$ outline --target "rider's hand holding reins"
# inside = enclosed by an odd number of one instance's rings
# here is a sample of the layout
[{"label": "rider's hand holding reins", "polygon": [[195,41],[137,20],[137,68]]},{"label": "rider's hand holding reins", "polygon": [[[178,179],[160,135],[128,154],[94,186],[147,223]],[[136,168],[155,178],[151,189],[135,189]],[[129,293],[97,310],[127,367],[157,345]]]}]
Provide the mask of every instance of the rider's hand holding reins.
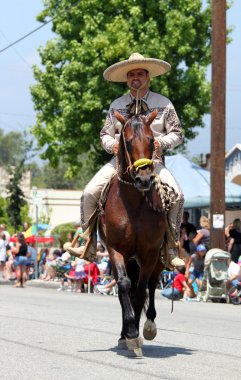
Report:
[{"label": "rider's hand holding reins", "polygon": [[160,146],[159,142],[156,140],[154,140],[154,145],[156,151]]},{"label": "rider's hand holding reins", "polygon": [[112,151],[114,155],[117,155],[119,147],[119,143],[115,143],[113,146]]}]

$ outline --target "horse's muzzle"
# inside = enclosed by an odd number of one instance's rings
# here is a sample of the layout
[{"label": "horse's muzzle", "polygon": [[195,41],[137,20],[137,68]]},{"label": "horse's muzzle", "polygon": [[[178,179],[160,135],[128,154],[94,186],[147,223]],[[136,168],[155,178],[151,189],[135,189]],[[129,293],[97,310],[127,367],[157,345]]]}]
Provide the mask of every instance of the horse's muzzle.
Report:
[{"label": "horse's muzzle", "polygon": [[144,169],[140,169],[136,175],[134,179],[134,183],[136,188],[140,191],[149,191],[154,181],[155,177],[155,175],[150,168],[146,168]]}]

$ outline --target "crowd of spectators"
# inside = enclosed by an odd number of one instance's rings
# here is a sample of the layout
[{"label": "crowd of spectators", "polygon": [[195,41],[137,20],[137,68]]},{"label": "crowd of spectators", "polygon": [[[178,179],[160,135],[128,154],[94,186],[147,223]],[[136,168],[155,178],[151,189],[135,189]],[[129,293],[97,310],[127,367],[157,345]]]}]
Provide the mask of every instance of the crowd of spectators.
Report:
[{"label": "crowd of spectators", "polygon": [[[24,238],[24,232],[27,227],[20,233],[16,235],[16,240],[14,243],[10,241],[10,235],[3,223],[0,227],[0,277],[15,282],[15,287],[25,287],[26,281],[32,276],[36,275],[36,264],[37,268],[38,277],[44,281],[58,281],[60,285],[58,290],[74,291],[80,293],[91,290],[105,295],[116,293],[116,283],[112,275],[111,264],[108,253],[104,246],[99,242],[97,246],[96,261],[91,263],[79,258],[72,257],[66,250],[53,248],[41,247],[38,250],[38,255],[33,243],[27,244]],[[184,267],[177,268],[174,278],[174,299],[196,300],[202,285],[204,273],[204,264],[205,256],[210,247],[210,224],[209,219],[205,216],[201,216],[199,223],[200,227],[199,229],[193,224],[189,222],[189,213],[184,210],[180,233],[180,251],[185,263]],[[228,273],[230,285],[241,284],[241,222],[238,218],[225,228],[226,244],[226,249],[230,254],[230,263]],[[78,235],[81,231],[80,226],[76,231],[75,236],[72,236],[68,239],[74,239],[77,235],[77,244],[81,244],[82,242]],[[162,291],[164,297],[171,298],[172,294],[171,289],[167,288]]]},{"label": "crowd of spectators", "polygon": [[[201,300],[201,290],[204,286],[205,258],[206,254],[210,248],[210,220],[205,216],[201,216],[199,221],[200,229],[198,229],[193,224],[189,222],[189,213],[184,210],[180,233],[180,253],[184,260],[185,266],[176,269],[172,283],[169,283],[167,288],[162,290],[162,295],[167,298],[172,298],[174,294],[174,299],[193,300]],[[227,289],[232,285],[241,285],[241,222],[238,218],[225,228],[226,244],[226,251],[230,253],[229,268],[227,272]]]}]

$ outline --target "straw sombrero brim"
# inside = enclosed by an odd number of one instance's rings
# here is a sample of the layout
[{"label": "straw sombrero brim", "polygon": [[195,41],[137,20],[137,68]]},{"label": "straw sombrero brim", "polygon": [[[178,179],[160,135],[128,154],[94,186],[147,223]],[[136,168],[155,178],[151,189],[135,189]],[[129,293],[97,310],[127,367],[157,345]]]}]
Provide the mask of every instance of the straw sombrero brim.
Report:
[{"label": "straw sombrero brim", "polygon": [[112,65],[104,71],[103,75],[106,80],[114,82],[127,82],[127,73],[132,70],[137,69],[143,69],[148,71],[150,78],[158,76],[163,74],[170,70],[171,66],[168,62],[161,60],[153,58],[144,58],[142,59],[136,59],[130,60],[130,59],[123,61],[117,63]]}]

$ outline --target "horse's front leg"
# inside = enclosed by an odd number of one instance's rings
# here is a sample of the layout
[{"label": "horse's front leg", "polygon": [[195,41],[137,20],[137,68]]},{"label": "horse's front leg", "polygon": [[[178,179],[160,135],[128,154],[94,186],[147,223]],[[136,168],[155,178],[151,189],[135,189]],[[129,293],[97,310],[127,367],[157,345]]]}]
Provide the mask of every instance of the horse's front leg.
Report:
[{"label": "horse's front leg", "polygon": [[121,254],[108,247],[107,247],[109,252],[113,268],[114,275],[117,283],[118,289],[118,295],[120,302],[122,310],[122,323],[121,340],[125,339],[127,347],[129,350],[131,355],[138,356],[142,356],[141,346],[142,344],[142,339],[139,338],[139,331],[136,327],[134,311],[130,299],[129,294],[131,286],[131,282],[127,274],[123,257]]}]

